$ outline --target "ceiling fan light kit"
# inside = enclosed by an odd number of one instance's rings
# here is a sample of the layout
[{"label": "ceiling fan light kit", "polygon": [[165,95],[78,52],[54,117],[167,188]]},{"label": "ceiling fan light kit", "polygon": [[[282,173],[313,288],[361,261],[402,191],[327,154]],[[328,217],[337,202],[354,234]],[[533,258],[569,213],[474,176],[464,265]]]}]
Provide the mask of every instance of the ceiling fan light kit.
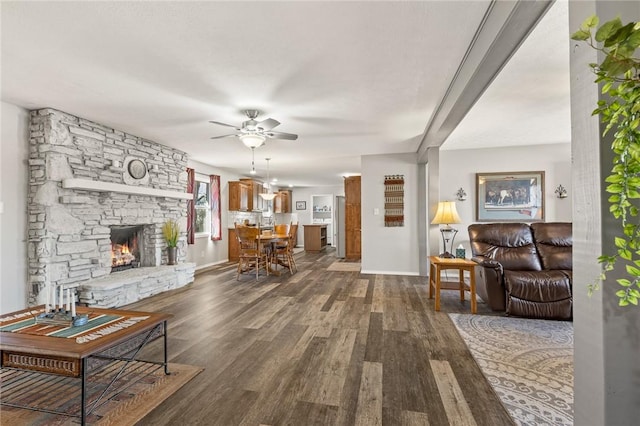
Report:
[{"label": "ceiling fan light kit", "polygon": [[243,143],[246,146],[251,149],[257,148],[263,145],[266,139],[263,135],[251,133],[243,134],[238,137]]}]

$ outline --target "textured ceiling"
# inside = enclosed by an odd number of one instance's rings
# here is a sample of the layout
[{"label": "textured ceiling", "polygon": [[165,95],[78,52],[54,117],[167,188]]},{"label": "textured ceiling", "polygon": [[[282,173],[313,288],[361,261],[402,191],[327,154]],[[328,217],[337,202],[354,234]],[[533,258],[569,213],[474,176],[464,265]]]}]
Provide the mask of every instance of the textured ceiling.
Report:
[{"label": "textured ceiling", "polygon": [[[270,172],[282,185],[313,186],[342,184],[342,175],[360,172],[360,155],[415,152],[432,114],[440,102],[488,7],[489,1],[445,1],[441,2],[123,2],[1,2],[2,100],[30,109],[52,107],[186,151],[194,160],[239,173],[248,173],[252,153],[235,138],[213,140],[209,137],[228,133],[228,128],[208,123],[210,119],[238,125],[244,120],[243,109],[254,108],[283,123],[273,130],[300,134],[298,141],[271,140],[256,152],[256,167],[260,176],[266,176],[266,157],[271,157]],[[521,60],[519,52],[443,147],[449,149],[519,144],[569,142],[567,40],[565,52],[560,52],[550,33],[566,38],[566,2],[563,13],[555,5],[540,25],[547,25],[544,35],[538,37]]]}]

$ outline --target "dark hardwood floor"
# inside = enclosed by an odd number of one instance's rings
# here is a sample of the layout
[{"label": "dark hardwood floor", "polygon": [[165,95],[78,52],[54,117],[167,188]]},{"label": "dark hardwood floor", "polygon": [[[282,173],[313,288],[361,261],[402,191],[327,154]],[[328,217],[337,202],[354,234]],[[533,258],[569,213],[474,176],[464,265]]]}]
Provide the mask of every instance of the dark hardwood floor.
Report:
[{"label": "dark hardwood floor", "polygon": [[[138,423],[145,425],[513,425],[512,421],[482,374],[449,318],[446,312],[469,312],[469,300],[462,304],[456,291],[443,291],[441,312],[434,312],[433,301],[428,298],[427,280],[423,277],[364,275],[354,272],[327,271],[327,267],[337,260],[332,249],[322,254],[297,254],[298,274],[279,277],[243,277],[236,282],[235,265],[227,264],[200,275],[189,286],[126,306],[131,309],[168,312],[176,315],[169,323],[169,356],[171,362],[202,366],[205,370]],[[151,356],[160,353],[160,341],[155,341],[148,351]],[[485,304],[478,303],[478,314],[491,314]]]}]

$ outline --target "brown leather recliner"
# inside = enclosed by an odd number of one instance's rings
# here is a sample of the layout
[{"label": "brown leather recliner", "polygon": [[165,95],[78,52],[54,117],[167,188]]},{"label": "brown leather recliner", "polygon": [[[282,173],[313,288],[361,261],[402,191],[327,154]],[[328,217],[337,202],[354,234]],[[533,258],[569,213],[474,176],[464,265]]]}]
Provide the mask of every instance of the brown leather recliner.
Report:
[{"label": "brown leather recliner", "polygon": [[473,224],[468,227],[473,260],[480,265],[476,269],[477,294],[495,311],[505,311],[509,315],[537,318],[571,320],[572,314],[572,223],[557,223],[507,223]]}]

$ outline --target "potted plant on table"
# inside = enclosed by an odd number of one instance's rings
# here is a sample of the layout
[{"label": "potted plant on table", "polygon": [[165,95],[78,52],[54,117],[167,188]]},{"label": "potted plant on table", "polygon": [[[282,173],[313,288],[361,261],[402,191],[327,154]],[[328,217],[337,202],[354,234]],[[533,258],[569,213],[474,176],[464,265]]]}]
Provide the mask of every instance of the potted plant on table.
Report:
[{"label": "potted plant on table", "polygon": [[180,231],[177,221],[170,219],[163,224],[162,229],[163,236],[167,245],[167,249],[168,265],[173,265],[177,264],[177,245],[179,237]]}]

